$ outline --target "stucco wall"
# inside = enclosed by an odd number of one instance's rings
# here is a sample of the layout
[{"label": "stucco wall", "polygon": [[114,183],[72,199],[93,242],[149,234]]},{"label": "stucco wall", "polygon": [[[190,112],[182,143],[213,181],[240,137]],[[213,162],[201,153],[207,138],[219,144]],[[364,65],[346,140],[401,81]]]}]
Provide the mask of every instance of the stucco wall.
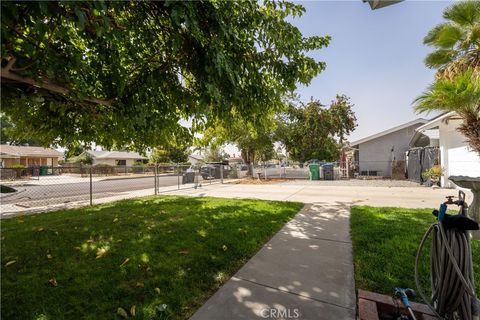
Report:
[{"label": "stucco wall", "polygon": [[[405,153],[409,147],[409,143],[415,132],[414,129],[423,124],[416,124],[411,126],[377,138],[363,143],[359,144],[359,168],[360,172],[367,171],[378,171],[377,175],[385,176],[387,177],[391,176],[391,164],[392,160],[405,160]],[[393,152],[395,159],[392,159],[392,146],[395,152]]]},{"label": "stucco wall", "polygon": [[447,187],[454,187],[456,186],[447,178],[452,175],[459,175],[476,177],[480,177],[480,156],[475,152],[470,149],[465,141],[465,137],[456,130],[456,127],[461,123],[460,120],[449,120],[448,123],[442,122],[439,125],[440,141],[441,163],[442,166],[445,170],[444,176],[441,182],[442,186]]}]

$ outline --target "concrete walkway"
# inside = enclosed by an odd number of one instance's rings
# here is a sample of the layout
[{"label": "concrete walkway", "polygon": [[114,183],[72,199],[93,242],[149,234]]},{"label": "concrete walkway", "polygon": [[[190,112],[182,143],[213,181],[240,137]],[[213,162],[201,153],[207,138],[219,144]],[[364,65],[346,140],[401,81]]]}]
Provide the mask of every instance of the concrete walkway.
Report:
[{"label": "concrete walkway", "polygon": [[316,203],[307,205],[287,224],[248,262],[193,315],[192,320],[223,319],[355,319],[355,291],[351,244],[349,232],[349,206],[345,204]]}]

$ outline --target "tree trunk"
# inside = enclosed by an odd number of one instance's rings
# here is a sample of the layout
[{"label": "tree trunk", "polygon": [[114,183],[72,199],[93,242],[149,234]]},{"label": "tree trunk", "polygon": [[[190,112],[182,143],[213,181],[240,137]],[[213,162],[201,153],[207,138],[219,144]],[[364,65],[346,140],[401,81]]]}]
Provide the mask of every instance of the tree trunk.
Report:
[{"label": "tree trunk", "polygon": [[472,149],[480,155],[480,114],[462,114],[463,118],[463,123],[459,126],[458,131],[460,132],[467,138],[467,142]]}]

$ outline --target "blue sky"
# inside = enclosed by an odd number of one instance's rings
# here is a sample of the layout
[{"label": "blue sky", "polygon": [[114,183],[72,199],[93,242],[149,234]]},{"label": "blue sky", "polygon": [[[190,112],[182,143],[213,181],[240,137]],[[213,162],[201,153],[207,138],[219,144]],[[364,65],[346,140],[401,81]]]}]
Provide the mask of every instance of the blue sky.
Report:
[{"label": "blue sky", "polygon": [[358,121],[358,127],[350,137],[351,141],[382,131],[420,117],[430,118],[434,115],[416,115],[411,106],[413,101],[433,81],[434,71],[425,67],[423,60],[431,49],[423,45],[423,37],[436,25],[442,22],[442,12],[452,2],[442,1],[406,1],[377,10],[371,10],[369,5],[359,0],[351,1],[305,1],[299,2],[306,8],[306,12],[302,17],[291,20],[302,32],[305,36],[316,35],[329,35],[333,38],[328,48],[310,53],[312,57],[327,63],[327,69],[314,79],[308,87],[301,87],[298,91],[304,101],[308,101],[312,96],[325,104],[329,103],[337,93],[344,93],[351,98]]}]

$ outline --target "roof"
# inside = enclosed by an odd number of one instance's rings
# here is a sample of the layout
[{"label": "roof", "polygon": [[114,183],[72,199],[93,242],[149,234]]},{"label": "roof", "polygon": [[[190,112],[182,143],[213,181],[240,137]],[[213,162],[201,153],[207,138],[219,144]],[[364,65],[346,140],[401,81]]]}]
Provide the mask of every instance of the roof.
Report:
[{"label": "roof", "polygon": [[15,146],[3,144],[0,147],[0,157],[11,157],[15,158],[24,157],[36,157],[59,158],[63,158],[64,154],[54,149],[48,148],[28,146]]},{"label": "roof", "polygon": [[147,157],[145,157],[136,152],[122,151],[99,151],[89,150],[85,152],[87,152],[93,157],[97,159],[147,159]]},{"label": "roof", "polygon": [[439,123],[451,117],[457,116],[456,112],[452,111],[450,112],[443,113],[432,119],[423,125],[415,129],[416,131],[421,132],[438,127]]},{"label": "roof", "polygon": [[414,125],[419,124],[424,124],[428,122],[428,119],[419,118],[403,124],[384,131],[378,133],[358,140],[354,141],[350,143],[350,146],[353,146],[361,144],[381,137],[397,131],[402,130]]},{"label": "roof", "polygon": [[431,139],[439,139],[439,132],[438,128],[441,122],[451,118],[457,117],[457,113],[453,111],[449,112],[445,112],[433,118],[429,121],[421,126],[415,129],[415,134],[411,139],[409,145],[414,146],[419,138],[423,135],[427,136]]},{"label": "roof", "polygon": [[203,156],[201,155],[195,154],[191,154],[187,157],[193,158],[193,159],[202,161],[203,160]]}]

